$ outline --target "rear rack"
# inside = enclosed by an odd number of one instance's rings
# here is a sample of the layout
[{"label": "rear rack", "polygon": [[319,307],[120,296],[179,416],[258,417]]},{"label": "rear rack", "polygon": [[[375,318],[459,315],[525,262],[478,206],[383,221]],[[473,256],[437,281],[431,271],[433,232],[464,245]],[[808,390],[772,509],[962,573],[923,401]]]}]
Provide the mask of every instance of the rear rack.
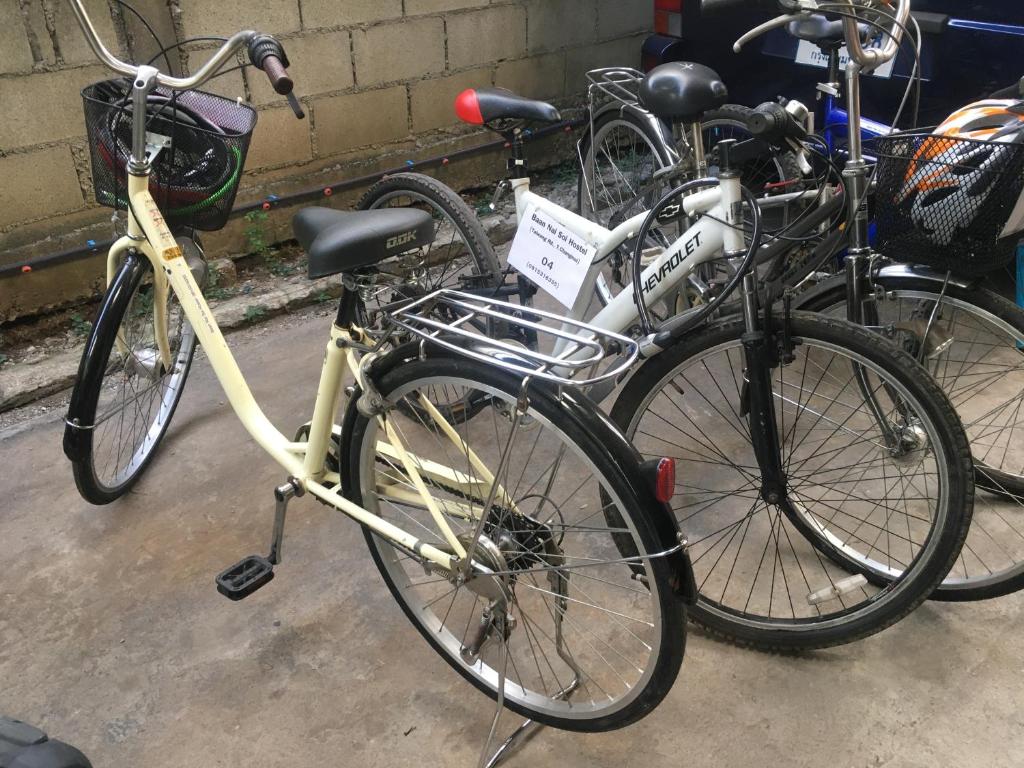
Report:
[{"label": "rear rack", "polygon": [[639,105],[639,86],[645,76],[643,72],[632,68],[624,67],[607,67],[592,70],[586,73],[586,77],[589,83],[588,88],[588,95],[592,111],[594,107],[606,101],[614,101],[630,105]]},{"label": "rear rack", "polygon": [[[394,324],[414,335],[458,354],[532,378],[537,378],[563,385],[588,386],[617,376],[629,369],[638,357],[640,345],[633,339],[546,311],[447,289],[441,289],[408,303],[382,309]],[[528,338],[537,338],[537,351],[515,341],[492,338],[485,329],[521,329]],[[599,372],[597,367],[611,356],[616,358],[610,366]],[[552,348],[550,353],[540,352],[541,348]]]}]

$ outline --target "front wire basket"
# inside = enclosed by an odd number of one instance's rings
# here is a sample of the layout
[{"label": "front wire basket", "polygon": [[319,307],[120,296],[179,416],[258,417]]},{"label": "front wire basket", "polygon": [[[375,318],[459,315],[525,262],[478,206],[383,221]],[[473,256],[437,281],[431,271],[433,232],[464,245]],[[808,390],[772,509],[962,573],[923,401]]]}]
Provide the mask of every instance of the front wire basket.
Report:
[{"label": "front wire basket", "polygon": [[[541,379],[561,385],[586,386],[618,376],[632,366],[639,354],[639,344],[633,339],[549,312],[448,289],[441,289],[398,307],[385,307],[384,311],[394,324],[412,334],[461,355],[533,378]],[[492,338],[482,329],[498,327],[523,331],[529,337],[536,335],[538,351],[518,343]],[[600,364],[610,357],[616,357],[611,365],[599,371]],[[559,350],[546,353],[538,350],[548,347]]]},{"label": "front wire basket", "polygon": [[[251,135],[256,123],[256,113],[251,107],[217,95],[196,90],[176,92],[160,87],[152,92],[146,117],[147,149],[151,157],[149,189],[169,226],[176,228],[183,226],[209,231],[223,228],[232,209],[243,171]],[[82,93],[91,156],[94,194],[99,204],[120,210],[128,208],[127,166],[132,147],[132,85],[130,79],[115,79],[89,85]]]},{"label": "front wire basket", "polygon": [[903,261],[921,264],[967,276],[980,275],[1002,267],[1013,257],[1018,236],[1002,236],[1024,188],[1024,144],[974,140],[915,131],[894,134],[872,140],[878,160],[876,172],[875,220],[877,225],[877,249],[885,255]]}]

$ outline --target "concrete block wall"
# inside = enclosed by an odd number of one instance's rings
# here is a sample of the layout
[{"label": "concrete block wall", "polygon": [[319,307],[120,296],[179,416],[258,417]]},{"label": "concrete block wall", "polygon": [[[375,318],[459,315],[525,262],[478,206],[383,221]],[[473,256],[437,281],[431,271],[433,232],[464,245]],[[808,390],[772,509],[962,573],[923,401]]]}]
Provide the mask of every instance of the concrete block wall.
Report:
[{"label": "concrete block wall", "polygon": [[[249,200],[400,165],[403,159],[432,156],[487,140],[457,123],[450,105],[462,88],[494,84],[560,103],[577,102],[585,91],[583,72],[595,66],[638,63],[642,38],[653,24],[651,0],[269,0],[135,0],[134,5],[149,21],[165,45],[199,35],[227,35],[245,26],[280,36],[291,60],[291,72],[309,118],[298,122],[261,73],[250,68],[229,73],[207,86],[213,91],[250,102],[260,112],[239,200]],[[79,92],[83,86],[108,76],[94,61],[66,0],[0,0],[0,100],[5,118],[0,123],[0,264],[14,264],[110,235],[109,212],[94,203]],[[0,321],[37,311],[40,305],[67,302],[96,288],[95,284],[66,286],[58,268],[0,281]],[[95,25],[108,46],[123,58],[146,61],[160,50],[147,30],[126,10],[110,0],[84,0]],[[210,43],[189,43],[158,62],[178,73],[192,71],[210,55]],[[503,164],[474,162],[445,180],[459,186],[499,175]],[[207,239],[208,250],[222,253],[240,249],[240,226],[229,226],[225,232]],[[283,238],[287,231],[283,215],[275,221]]]}]

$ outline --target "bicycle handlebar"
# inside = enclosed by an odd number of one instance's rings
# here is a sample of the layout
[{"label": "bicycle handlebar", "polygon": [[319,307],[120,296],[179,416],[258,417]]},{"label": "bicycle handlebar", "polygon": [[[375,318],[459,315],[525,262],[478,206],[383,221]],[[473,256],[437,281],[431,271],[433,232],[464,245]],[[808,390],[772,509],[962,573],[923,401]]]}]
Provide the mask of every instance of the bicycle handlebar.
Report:
[{"label": "bicycle handlebar", "polygon": [[[227,40],[196,73],[188,77],[175,77],[157,72],[156,83],[174,90],[187,90],[196,88],[208,81],[244,46],[248,45],[250,58],[254,65],[264,70],[276,92],[282,95],[291,94],[293,84],[285,69],[289,64],[279,41],[268,35],[262,35],[250,29],[236,33]],[[82,0],[69,0],[84,35],[92,50],[104,65],[122,75],[136,76],[140,66],[119,60],[103,44],[84,7]]]},{"label": "bicycle handlebar", "polygon": [[[872,6],[885,6],[887,10],[892,4],[892,0],[775,0],[776,7],[789,12],[770,20],[749,31],[737,40],[733,47],[737,54],[746,43],[770,31],[802,18],[805,14],[847,6],[849,11],[844,10],[843,25],[847,48],[851,59],[865,69],[874,69],[895,57],[901,44],[904,30],[910,14],[911,0],[899,0],[890,28],[884,32],[884,42],[880,48],[865,48],[859,35],[857,13],[871,12]],[[767,0],[704,0],[704,7],[718,10],[741,6],[764,7]]]},{"label": "bicycle handlebar", "polygon": [[[857,10],[853,0],[844,0],[850,6],[851,16],[845,16],[843,20],[847,47],[850,57],[865,69],[874,68],[894,58],[898,52],[910,12],[911,0],[899,0],[894,20],[890,28],[883,38],[884,42],[880,48],[865,48],[859,35],[857,18],[851,18]],[[875,0],[880,5],[892,6],[891,0]]]}]

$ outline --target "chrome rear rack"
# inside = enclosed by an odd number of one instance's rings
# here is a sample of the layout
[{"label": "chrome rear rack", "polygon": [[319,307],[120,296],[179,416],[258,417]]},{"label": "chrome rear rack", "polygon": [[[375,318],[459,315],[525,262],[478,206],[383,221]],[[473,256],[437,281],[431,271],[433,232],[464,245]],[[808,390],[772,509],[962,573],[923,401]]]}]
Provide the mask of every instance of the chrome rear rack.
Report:
[{"label": "chrome rear rack", "polygon": [[586,75],[588,82],[588,94],[592,110],[595,105],[605,100],[621,102],[625,104],[634,105],[639,104],[639,86],[645,76],[643,72],[632,68],[624,67],[608,67],[591,70]]},{"label": "chrome rear rack", "polygon": [[[448,289],[441,289],[410,302],[382,309],[395,325],[420,338],[461,355],[514,372],[563,385],[586,386],[615,377],[628,370],[638,357],[640,345],[633,339],[546,311]],[[513,339],[492,338],[487,329],[522,329],[528,338],[536,334],[537,351]],[[611,366],[598,371],[601,362],[614,357]]]}]

